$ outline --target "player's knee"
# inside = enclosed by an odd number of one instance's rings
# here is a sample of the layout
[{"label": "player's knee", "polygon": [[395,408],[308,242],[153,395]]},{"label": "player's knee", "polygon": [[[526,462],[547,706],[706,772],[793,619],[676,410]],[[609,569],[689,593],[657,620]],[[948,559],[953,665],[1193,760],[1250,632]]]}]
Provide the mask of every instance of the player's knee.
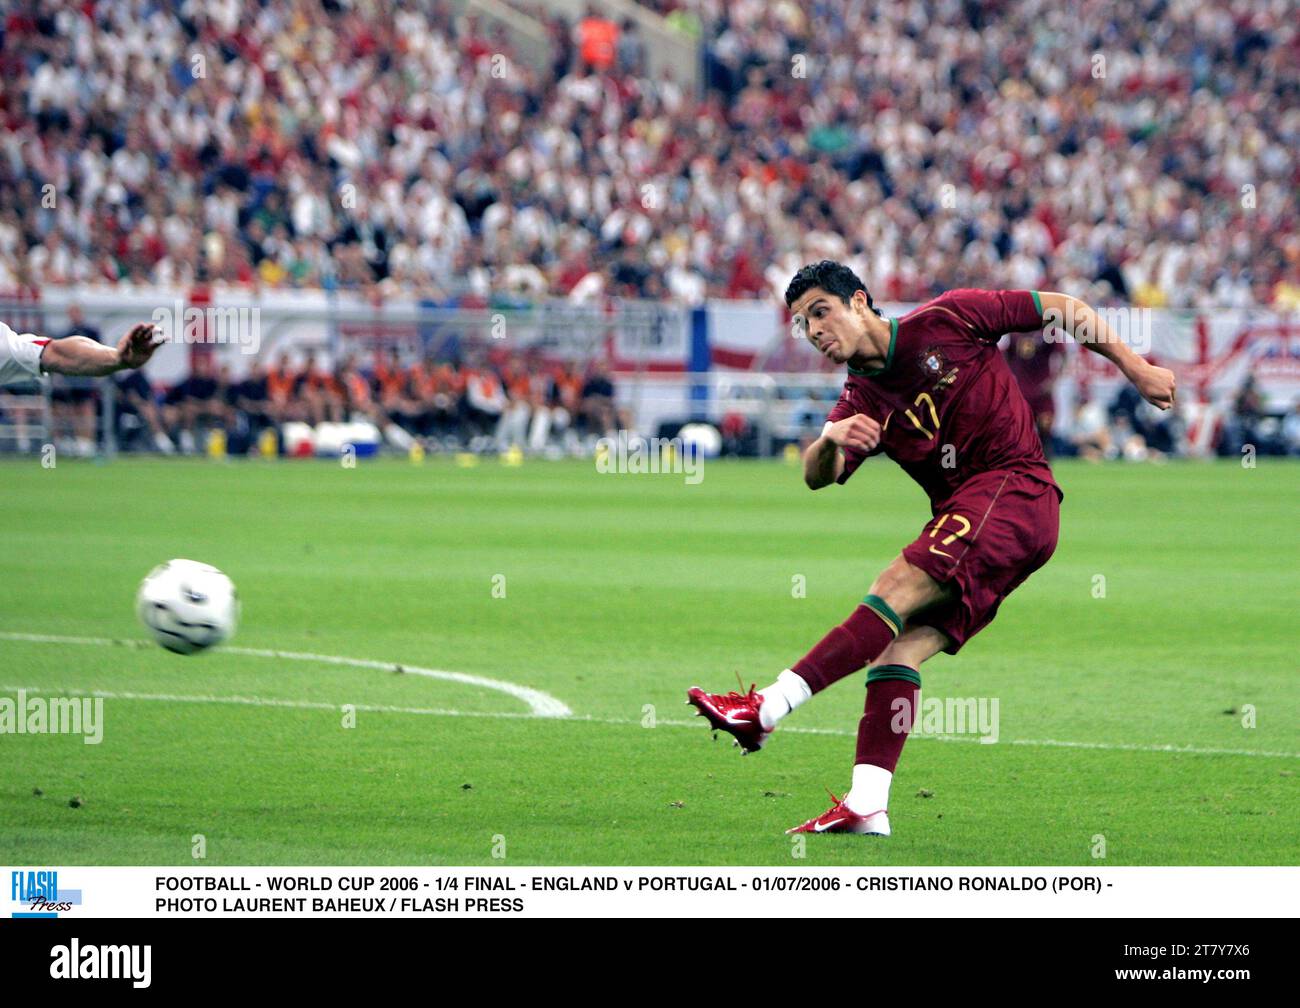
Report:
[{"label": "player's knee", "polygon": [[917,669],[926,661],[951,644],[945,634],[936,628],[922,625],[908,628],[902,635],[889,644],[886,648],[874,661],[872,665],[897,665]]},{"label": "player's knee", "polygon": [[899,557],[875,578],[870,588],[870,593],[886,601],[899,615],[906,615],[901,611],[907,608],[906,604],[917,588],[917,575],[922,573]]},{"label": "player's knee", "polygon": [[904,621],[910,613],[942,599],[944,588],[926,573],[899,556],[874,580],[869,593],[883,599]]}]

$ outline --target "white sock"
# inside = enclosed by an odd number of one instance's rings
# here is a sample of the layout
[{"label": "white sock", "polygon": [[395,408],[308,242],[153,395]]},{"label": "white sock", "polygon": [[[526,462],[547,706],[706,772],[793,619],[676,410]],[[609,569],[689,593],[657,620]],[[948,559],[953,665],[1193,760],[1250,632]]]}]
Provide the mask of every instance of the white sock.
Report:
[{"label": "white sock", "polygon": [[780,673],[775,682],[767,688],[760,691],[764,699],[759,711],[760,723],[764,730],[771,731],[778,722],[811,697],[812,691],[806,682],[792,670],[786,669]]},{"label": "white sock", "polygon": [[851,790],[843,801],[849,809],[860,816],[887,809],[889,792],[893,774],[881,767],[869,764],[858,764],[853,769]]}]

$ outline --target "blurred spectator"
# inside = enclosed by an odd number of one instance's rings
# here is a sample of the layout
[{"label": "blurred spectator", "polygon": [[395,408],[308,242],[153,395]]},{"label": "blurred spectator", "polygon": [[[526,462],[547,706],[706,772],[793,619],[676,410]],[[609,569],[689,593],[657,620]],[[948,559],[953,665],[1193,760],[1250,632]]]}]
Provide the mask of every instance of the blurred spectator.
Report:
[{"label": "blurred spectator", "polygon": [[151,449],[167,454],[175,454],[175,445],[165,431],[162,417],[149,382],[142,369],[132,369],[120,372],[111,379],[115,385],[115,408],[116,438],[119,449],[125,451]]},{"label": "blurred spectator", "polygon": [[1281,432],[1282,440],[1289,455],[1300,455],[1300,399],[1298,399],[1283,419]]},{"label": "blurred spectator", "polygon": [[612,434],[620,427],[614,401],[614,388],[610,375],[599,363],[591,363],[579,395],[579,426],[581,430],[603,436]]},{"label": "blurred spectator", "polygon": [[1253,445],[1258,451],[1260,439],[1258,427],[1264,412],[1263,400],[1257,389],[1253,375],[1248,375],[1236,395],[1232,397],[1230,407],[1225,411],[1217,452],[1224,456],[1238,456],[1245,445]]},{"label": "blurred spectator", "polygon": [[750,448],[749,442],[753,440],[753,429],[748,419],[741,413],[731,412],[723,416],[718,428],[722,441],[721,455],[737,457],[754,453]]},{"label": "blurred spectator", "polygon": [[1089,461],[1098,462],[1116,457],[1116,450],[1112,439],[1106,410],[1099,399],[1090,395],[1086,389],[1081,389],[1069,438],[1071,444],[1077,455]]},{"label": "blurred spectator", "polygon": [[1142,445],[1162,455],[1173,453],[1175,449],[1177,413],[1161,411],[1147,403],[1131,384],[1124,383],[1120,388],[1110,410],[1111,420],[1117,424],[1122,423],[1126,433],[1130,432],[1140,438]]},{"label": "blurred spectator", "polygon": [[646,73],[646,52],[645,43],[640,34],[635,21],[627,17],[623,22],[617,42],[617,63],[619,72],[630,77],[644,77]]},{"label": "blurred spectator", "polygon": [[227,386],[226,397],[230,427],[227,444],[230,454],[246,454],[256,445],[261,432],[274,425],[273,414],[270,398],[268,373],[264,365],[255,359],[252,363],[249,372],[243,379]]},{"label": "blurred spectator", "polygon": [[291,370],[288,355],[282,352],[278,357],[276,364],[267,374],[268,413],[275,422],[282,422],[301,418],[290,405],[296,385],[296,373]]},{"label": "blurred spectator", "polygon": [[577,436],[572,427],[581,391],[581,383],[570,364],[553,367],[545,379],[545,393],[536,401],[529,434],[529,448],[535,452],[544,451],[551,442],[553,436],[559,436],[569,451],[575,451],[577,447]]},{"label": "blurred spectator", "polygon": [[598,71],[606,71],[613,67],[616,59],[619,37],[619,28],[613,21],[603,16],[594,6],[589,4],[585,15],[577,25],[576,34],[579,54],[586,65]]},{"label": "blurred spectator", "polygon": [[[71,431],[71,440],[63,439],[63,449],[71,454],[88,457],[94,454],[97,423],[98,398],[94,380],[76,376],[54,375],[50,377],[52,408],[57,431]],[[102,343],[101,331],[87,322],[80,306],[74,303],[67,308],[69,327],[61,336],[82,336]]]},{"label": "blurred spectator", "polygon": [[1111,433],[1116,456],[1130,462],[1157,461],[1164,458],[1164,454],[1149,445],[1144,435],[1133,427],[1132,423],[1127,414],[1120,414],[1115,417]]},{"label": "blurred spectator", "polygon": [[509,404],[501,378],[493,369],[479,363],[467,370],[465,395],[462,408],[462,416],[467,423],[472,435],[482,437],[496,432]]},{"label": "blurred spectator", "polygon": [[218,427],[224,428],[227,414],[224,392],[219,385],[216,365],[211,354],[199,352],[192,356],[192,370],[188,377],[168,391],[163,399],[163,420],[168,429],[176,432],[175,440],[184,454],[192,454],[198,451],[201,443],[200,434]]},{"label": "blurred spectator", "polygon": [[295,379],[295,395],[305,409],[305,421],[313,425],[323,422],[339,422],[343,420],[344,408],[344,398],[343,389],[334,374],[317,364],[316,355],[309,353],[302,369]]}]

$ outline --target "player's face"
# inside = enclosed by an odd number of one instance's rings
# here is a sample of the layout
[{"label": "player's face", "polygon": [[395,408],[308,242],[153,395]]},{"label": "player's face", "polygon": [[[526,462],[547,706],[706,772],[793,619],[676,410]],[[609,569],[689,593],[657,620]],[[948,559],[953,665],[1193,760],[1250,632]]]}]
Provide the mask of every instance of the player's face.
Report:
[{"label": "player's face", "polygon": [[801,328],[804,336],[819,352],[838,364],[843,364],[860,351],[866,333],[866,296],[860,291],[855,293],[847,305],[837,296],[830,294],[815,286],[807,291],[791,306],[795,325]]}]

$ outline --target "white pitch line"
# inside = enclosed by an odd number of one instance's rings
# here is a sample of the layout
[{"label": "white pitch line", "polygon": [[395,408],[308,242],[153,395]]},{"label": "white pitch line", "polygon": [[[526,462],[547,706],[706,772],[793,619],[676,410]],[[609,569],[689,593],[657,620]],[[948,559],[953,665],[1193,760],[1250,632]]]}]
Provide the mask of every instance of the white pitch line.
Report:
[{"label": "white pitch line", "polygon": [[[76,687],[54,687],[1,684],[0,692],[13,693],[21,689],[32,694],[89,696],[110,699],[175,703],[220,704],[289,709],[340,711],[344,704],[237,696],[158,694],[83,689]],[[1224,755],[1269,758],[1300,759],[1300,754],[1294,753],[1154,744],[1099,743],[1055,740],[1018,739],[1005,741],[1011,745],[1057,748],[1080,748],[1101,750],[1202,755]],[[353,708],[359,712],[495,719],[539,719],[541,715],[515,712],[477,712],[449,709],[353,704]],[[641,720],[571,714],[547,719],[632,727],[641,725]],[[855,737],[857,732],[844,729],[804,727],[788,725],[781,728],[782,733]],[[978,737],[918,735],[914,737],[931,741],[978,743]],[[655,725],[698,730],[701,722],[659,719]]]},{"label": "white pitch line", "polygon": [[408,707],[385,705],[351,704],[291,700],[261,697],[145,693],[64,687],[49,688],[36,686],[0,685],[0,692],[13,693],[22,690],[29,694],[84,696],[95,698],[173,703],[220,704],[288,709],[340,711],[344,706],[350,706],[358,712],[393,713],[434,716],[467,717],[483,716],[496,718],[539,719],[541,715],[519,712],[469,712],[452,709]]},{"label": "white pitch line", "polygon": [[1065,748],[1096,749],[1182,754],[1234,755],[1260,757],[1300,759],[1300,753],[1294,753],[1237,749],[1203,748],[1185,745],[1167,744],[1096,743],[1048,739],[1046,740],[1010,740],[1010,744]]},{"label": "white pitch line", "polygon": [[[236,655],[321,663],[415,675],[489,689],[504,693],[525,703],[536,717],[568,717],[573,713],[567,705],[547,693],[510,682],[450,671],[431,669],[399,662],[387,662],[308,653],[237,647],[222,647],[223,652]],[[132,647],[151,646],[142,641],[0,632],[0,640],[41,643]]]}]

